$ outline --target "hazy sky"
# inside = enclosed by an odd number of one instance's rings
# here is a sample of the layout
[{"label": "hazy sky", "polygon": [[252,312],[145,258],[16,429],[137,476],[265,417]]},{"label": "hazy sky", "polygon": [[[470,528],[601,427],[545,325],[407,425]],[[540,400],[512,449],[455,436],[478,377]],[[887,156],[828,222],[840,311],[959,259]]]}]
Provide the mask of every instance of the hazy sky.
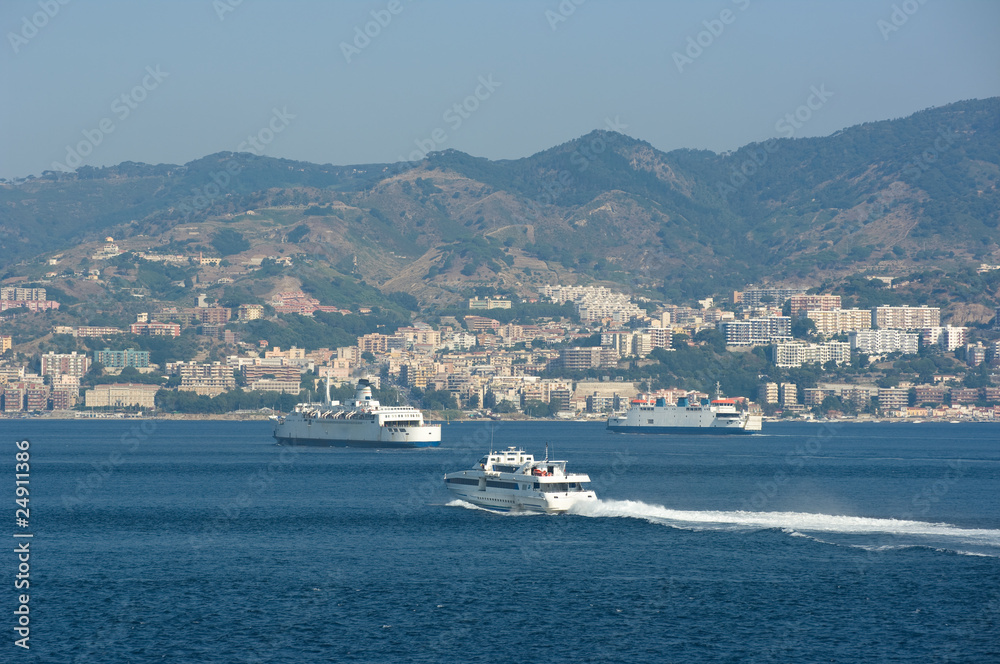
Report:
[{"label": "hazy sky", "polygon": [[1000,3],[993,0],[719,0],[696,2],[598,0],[480,1],[389,0],[369,2],[230,0],[4,0],[0,5],[2,91],[0,177],[18,177],[76,163],[98,166],[128,161],[183,163],[217,151],[242,149],[277,157],[338,164],[396,161],[446,147],[495,159],[527,156],[599,128],[613,127],[664,150],[686,147],[722,151],[771,137],[825,135],[861,122],[901,117],[931,106],[1000,94]]}]

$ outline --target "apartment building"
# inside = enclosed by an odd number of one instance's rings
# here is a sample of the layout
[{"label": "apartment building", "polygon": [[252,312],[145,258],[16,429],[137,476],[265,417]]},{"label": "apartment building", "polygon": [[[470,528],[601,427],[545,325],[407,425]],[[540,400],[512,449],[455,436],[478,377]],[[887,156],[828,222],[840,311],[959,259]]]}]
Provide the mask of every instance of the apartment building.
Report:
[{"label": "apartment building", "polygon": [[126,367],[145,368],[150,366],[150,353],[146,350],[129,349],[121,350],[112,350],[108,347],[103,350],[95,352],[95,361],[100,363],[107,368],[122,368]]},{"label": "apartment building", "polygon": [[805,289],[785,288],[753,288],[743,291],[734,291],[733,302],[737,304],[742,304],[746,307],[750,307],[755,308],[767,305],[772,305],[780,307],[787,300],[796,295],[805,294]]},{"label": "apartment building", "polygon": [[263,305],[253,304],[241,304],[237,309],[237,320],[244,321],[257,320],[263,318],[264,310]]},{"label": "apartment building", "polygon": [[806,315],[807,311],[831,311],[835,309],[841,309],[841,297],[837,295],[815,295],[797,294],[788,298],[790,303],[790,316],[793,318]]},{"label": "apartment building", "polygon": [[871,355],[883,355],[896,352],[907,354],[917,354],[919,349],[919,335],[915,333],[910,333],[900,329],[869,329],[856,331],[849,333],[849,339],[852,350],[856,350]]},{"label": "apartment building", "polygon": [[763,404],[774,404],[778,403],[779,393],[779,385],[775,382],[768,382],[760,385],[758,389],[758,401]]},{"label": "apartment building", "polygon": [[132,334],[149,336],[169,336],[176,337],[180,336],[180,325],[176,323],[144,322],[137,322],[130,325],[130,331]]},{"label": "apartment building", "polygon": [[766,345],[776,341],[791,339],[791,318],[783,316],[765,318],[753,318],[745,320],[723,321],[718,324],[721,331],[726,338],[727,345],[736,346],[747,346]]},{"label": "apartment building", "polygon": [[785,408],[792,407],[798,404],[798,388],[796,384],[788,382],[781,382],[779,388],[779,397],[778,404]]},{"label": "apartment building", "polygon": [[815,323],[817,333],[828,337],[847,332],[859,330],[866,330],[871,328],[871,311],[863,309],[834,309],[830,310],[808,310],[805,315]]},{"label": "apartment building", "polygon": [[953,351],[963,346],[967,343],[967,328],[961,327],[946,326],[944,327],[930,327],[922,329],[920,334],[922,343],[927,346],[937,345],[946,351]]},{"label": "apartment building", "polygon": [[906,388],[897,387],[895,388],[879,388],[877,396],[879,408],[883,411],[893,411],[905,408],[908,404],[909,392]]},{"label": "apartment building", "polygon": [[815,363],[824,364],[832,360],[837,364],[842,364],[850,361],[851,354],[850,349],[850,344],[846,342],[828,342],[817,344],[810,344],[797,341],[791,342],[779,342],[775,347],[775,364],[782,368],[798,367],[808,363]]},{"label": "apartment building", "polygon": [[872,327],[911,330],[940,327],[940,309],[936,307],[920,306],[921,307],[901,306],[896,307],[884,305],[872,309]]},{"label": "apartment building", "polygon": [[53,376],[60,375],[70,375],[78,378],[84,376],[90,368],[90,358],[85,354],[74,351],[70,353],[60,353],[50,352],[41,356],[41,363],[40,374]]}]

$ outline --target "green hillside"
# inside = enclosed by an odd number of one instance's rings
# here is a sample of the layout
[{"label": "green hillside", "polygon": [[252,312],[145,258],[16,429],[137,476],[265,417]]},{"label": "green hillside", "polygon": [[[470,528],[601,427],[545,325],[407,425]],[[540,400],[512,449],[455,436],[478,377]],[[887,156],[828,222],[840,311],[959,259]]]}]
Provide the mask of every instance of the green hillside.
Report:
[{"label": "green hillside", "polygon": [[[425,303],[452,304],[471,289],[488,286],[514,292],[529,292],[534,285],[558,280],[614,282],[679,302],[766,280],[814,284],[860,272],[901,276],[925,269],[963,269],[977,261],[999,262],[1000,98],[959,102],[899,119],[858,125],[823,138],[777,139],[724,154],[692,150],[661,152],[642,141],[602,130],[522,159],[491,161],[450,150],[433,154],[418,164],[337,167],[231,153],[215,154],[182,166],[127,163],[0,184],[0,274],[21,277],[37,259],[110,235],[123,241],[215,256],[232,249],[233,260],[280,250],[299,258],[299,270],[308,278],[327,269],[391,292],[408,292]],[[205,232],[177,231],[202,224]]]}]

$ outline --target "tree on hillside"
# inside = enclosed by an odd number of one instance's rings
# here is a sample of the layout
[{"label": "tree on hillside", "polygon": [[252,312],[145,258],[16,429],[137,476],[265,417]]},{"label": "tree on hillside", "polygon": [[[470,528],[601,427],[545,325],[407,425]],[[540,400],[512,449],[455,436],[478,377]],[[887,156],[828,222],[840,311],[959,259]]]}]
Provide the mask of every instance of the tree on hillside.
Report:
[{"label": "tree on hillside", "polygon": [[220,256],[227,256],[243,252],[251,248],[250,242],[246,240],[242,234],[232,229],[222,229],[216,233],[211,242],[212,245]]}]

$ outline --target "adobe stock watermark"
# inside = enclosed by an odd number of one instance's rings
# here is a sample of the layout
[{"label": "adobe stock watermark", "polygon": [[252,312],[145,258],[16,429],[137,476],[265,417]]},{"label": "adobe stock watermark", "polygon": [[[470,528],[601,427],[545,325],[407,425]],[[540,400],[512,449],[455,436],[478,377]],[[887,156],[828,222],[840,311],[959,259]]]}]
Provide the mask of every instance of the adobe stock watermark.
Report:
[{"label": "adobe stock watermark", "polygon": [[458,468],[471,466],[475,461],[483,456],[485,450],[492,447],[497,425],[494,423],[487,426],[484,422],[483,426],[477,426],[473,433],[466,432],[454,446],[443,451],[450,453],[440,464],[439,473],[428,477],[418,486],[409,488],[405,502],[398,502],[394,508],[395,514],[400,520],[404,520],[415,511],[427,504],[435,495],[439,495],[444,484],[442,480],[443,475],[453,471]]},{"label": "adobe stock watermark", "polygon": [[245,486],[227,504],[218,506],[222,514],[215,517],[214,523],[204,525],[200,534],[189,536],[189,545],[196,550],[213,546],[216,537],[223,534],[242,513],[252,507],[260,495],[271,487],[278,475],[290,470],[300,454],[299,446],[295,445],[283,446],[276,459],[252,472],[245,481]]},{"label": "adobe stock watermark", "polygon": [[559,24],[567,21],[575,12],[578,7],[584,4],[587,0],[561,0],[555,11],[550,9],[545,11],[544,15],[550,27],[553,32],[557,30]]},{"label": "adobe stock watermark", "polygon": [[[177,209],[187,215],[205,209],[231,186],[233,179],[242,171],[242,165],[235,159],[229,159],[220,170],[214,171],[209,174],[211,182],[202,187],[193,188],[191,199],[178,203]],[[250,134],[236,148],[235,152],[249,152],[262,157],[266,147],[275,140],[276,136],[284,131],[297,116],[288,112],[287,105],[281,109],[273,108],[271,117],[267,123],[254,134]]]},{"label": "adobe stock watermark", "polygon": [[797,129],[801,129],[813,116],[814,112],[820,110],[834,94],[825,88],[825,84],[821,84],[818,89],[815,85],[810,87],[810,94],[802,105],[798,106],[793,112],[787,113],[775,123],[775,131],[787,138],[793,138]]},{"label": "adobe stock watermark", "polygon": [[[781,143],[774,137],[751,149],[749,155],[731,167],[728,180],[717,184],[718,194],[725,200],[748,182],[768,161],[771,155],[780,149]],[[821,84],[818,88],[814,85],[810,87],[810,93],[803,104],[778,119],[773,127],[786,138],[791,138],[813,117],[814,113],[821,109],[834,94],[826,88],[825,84]]]},{"label": "adobe stock watermark", "polygon": [[[902,169],[902,174],[909,176],[915,180],[919,178],[937,162],[941,155],[952,148],[959,137],[959,133],[951,126],[939,128],[936,137],[928,147],[921,151],[919,155],[905,164]],[[875,201],[870,204],[866,212],[866,219],[871,220],[879,219],[889,213],[897,199],[889,192],[882,190]]]},{"label": "adobe stock watermark", "polygon": [[225,20],[226,14],[234,12],[238,7],[242,5],[243,0],[213,0],[213,7],[220,22]]},{"label": "adobe stock watermark", "polygon": [[[494,79],[492,73],[484,77],[481,74],[478,78],[478,84],[470,95],[446,108],[442,115],[442,120],[452,132],[458,131],[463,125],[480,107],[481,103],[489,99],[502,84]],[[412,165],[421,161],[431,152],[435,151],[449,139],[449,133],[443,127],[438,127],[431,131],[428,138],[413,139],[417,149],[411,152],[406,160],[401,154],[397,160]]]},{"label": "adobe stock watermark", "polygon": [[784,466],[775,471],[769,480],[755,483],[756,490],[749,499],[744,499],[741,504],[741,511],[762,511],[771,500],[777,496],[783,486],[789,482],[792,475],[800,471],[805,466],[805,461],[819,454],[823,447],[823,443],[832,439],[834,435],[843,425],[839,423],[826,423],[816,435],[810,437],[804,444],[798,445],[784,456]]},{"label": "adobe stock watermark", "polygon": [[[570,155],[570,162],[579,174],[587,170],[592,162],[610,148],[603,136],[598,135],[583,144]],[[561,169],[551,181],[546,181],[541,183],[542,192],[541,197],[543,205],[554,205],[560,195],[573,187],[575,180],[572,172],[568,169]],[[605,126],[608,131],[622,133],[630,126],[622,122],[617,114],[613,119],[605,117]]]},{"label": "adobe stock watermark", "polygon": [[354,58],[371,45],[372,41],[381,35],[383,30],[389,26],[395,16],[399,15],[406,8],[400,0],[390,0],[383,9],[369,11],[373,20],[365,22],[363,26],[355,26],[353,39],[350,43],[342,40],[339,46],[346,61],[349,65]]},{"label": "adobe stock watermark", "polygon": [[67,510],[72,510],[89,500],[94,491],[100,489],[116,470],[125,463],[127,454],[132,454],[137,451],[142,443],[149,439],[157,429],[157,422],[153,420],[144,420],[138,424],[132,425],[129,430],[122,434],[119,441],[123,448],[111,451],[102,463],[90,463],[94,471],[77,480],[75,491],[71,494],[63,493],[62,498],[62,504]]},{"label": "adobe stock watermark", "polygon": [[[520,548],[521,554],[526,561],[533,562],[543,557],[547,546],[567,535],[574,523],[571,519],[561,518],[567,515],[559,515],[553,521],[545,523],[544,530],[547,535],[543,538],[527,538]],[[633,466],[637,462],[637,458],[627,448],[613,453],[614,459],[607,470],[605,470],[590,483],[589,490],[593,490],[599,501],[602,493],[617,484],[622,478]],[[569,514],[573,513],[572,505]]]},{"label": "adobe stock watermark", "polygon": [[887,20],[881,18],[876,21],[876,25],[883,37],[884,41],[888,42],[890,35],[900,30],[919,10],[928,0],[905,0],[901,3],[892,5],[892,11]]},{"label": "adobe stock watermark", "polygon": [[9,31],[7,36],[15,55],[19,53],[22,47],[26,46],[30,40],[39,34],[60,11],[62,6],[68,5],[71,0],[40,0],[36,3],[40,10],[33,13],[30,17],[26,15],[22,17],[20,29],[17,33]]},{"label": "adobe stock watermark", "polygon": [[959,137],[959,133],[952,127],[943,127],[938,130],[938,135],[929,147],[923,150],[917,157],[906,164],[903,168],[903,174],[918,178],[936,163],[940,155],[952,148]]},{"label": "adobe stock watermark", "polygon": [[[51,168],[64,172],[71,172],[83,164],[86,157],[90,156],[96,147],[102,144],[106,137],[115,131],[117,127],[116,121],[110,117],[100,119],[95,128],[82,130],[83,139],[74,145],[67,145],[65,163],[53,162]],[[160,65],[155,67],[149,66],[145,67],[146,74],[136,86],[112,100],[110,110],[119,123],[129,117],[148,96],[150,92],[157,89],[170,74],[160,70]]]},{"label": "adobe stock watermark", "polygon": [[[701,21],[704,28],[695,35],[687,37],[686,46],[682,51],[673,51],[672,58],[679,73],[683,73],[685,67],[694,64],[695,60],[701,57],[707,49],[711,47],[724,32],[726,27],[735,23],[738,14],[729,8],[721,10],[717,18]],[[732,0],[733,4],[741,11],[745,11],[750,5],[750,0]]]},{"label": "adobe stock watermark", "polygon": [[[952,459],[947,462],[944,472],[940,478],[924,486],[911,497],[910,508],[895,518],[907,521],[913,520],[917,516],[925,517],[930,513],[932,506],[939,502],[951,491],[952,487],[962,479],[968,470],[968,462],[962,459]],[[894,533],[887,533],[880,537],[876,546],[866,548],[862,558],[858,563],[858,572],[864,574],[870,566],[882,559],[876,556],[881,550],[898,544],[898,536]]]}]

